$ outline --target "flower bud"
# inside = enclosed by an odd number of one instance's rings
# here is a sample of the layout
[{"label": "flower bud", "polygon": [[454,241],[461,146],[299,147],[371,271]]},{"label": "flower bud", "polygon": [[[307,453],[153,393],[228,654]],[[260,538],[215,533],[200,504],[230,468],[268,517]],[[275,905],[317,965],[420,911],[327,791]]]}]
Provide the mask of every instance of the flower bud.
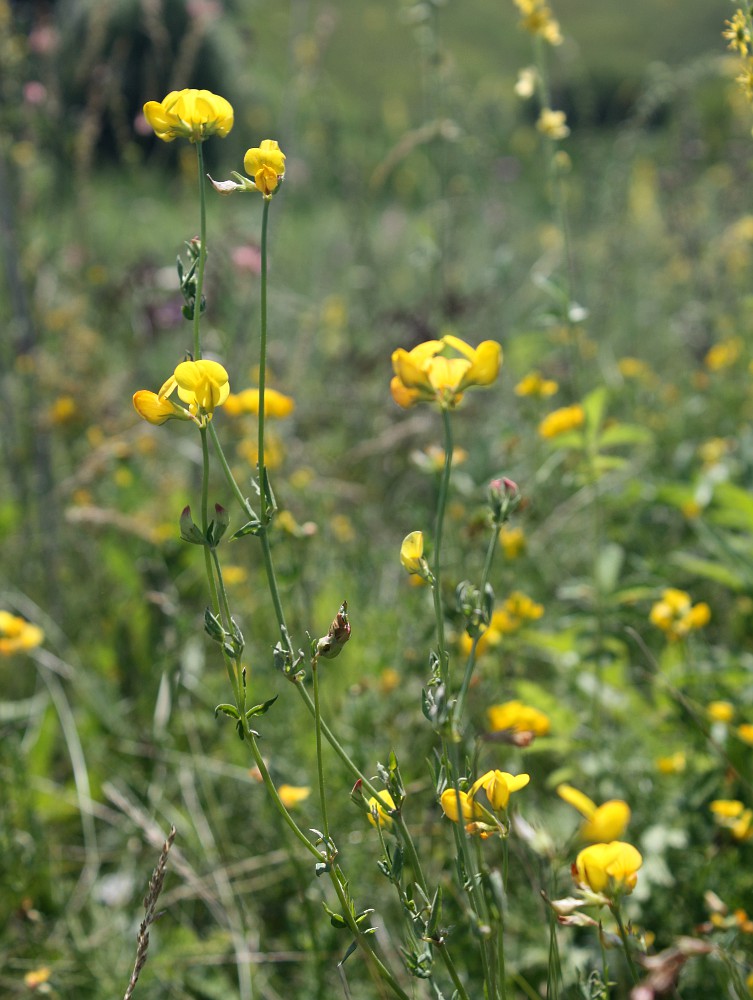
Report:
[{"label": "flower bud", "polygon": [[351,634],[351,628],[347,612],[347,601],[343,601],[337,614],[331,624],[327,634],[318,640],[315,651],[315,656],[327,659],[332,659],[338,656]]}]

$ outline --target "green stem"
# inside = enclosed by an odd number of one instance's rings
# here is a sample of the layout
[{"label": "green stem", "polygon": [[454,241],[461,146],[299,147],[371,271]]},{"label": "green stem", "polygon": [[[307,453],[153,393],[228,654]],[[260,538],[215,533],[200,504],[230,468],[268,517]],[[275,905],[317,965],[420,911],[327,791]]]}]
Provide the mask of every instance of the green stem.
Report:
[{"label": "green stem", "polygon": [[638,983],[638,973],[631,952],[628,937],[623,922],[620,910],[619,903],[616,901],[609,906],[615,917],[618,927],[620,936],[625,954],[634,985]]},{"label": "green stem", "polygon": [[600,922],[598,931],[601,950],[602,964],[602,973],[604,989],[604,994],[605,1000],[610,1000],[610,993],[609,970],[603,934],[603,929]]},{"label": "green stem", "polygon": [[254,759],[266,789],[273,801],[275,806],[287,825],[299,841],[306,849],[311,854],[320,862],[323,860],[322,854],[299,827],[288,811],[281,799],[267,768],[257,744],[255,735],[249,726],[247,719],[244,723],[246,738],[251,748]]},{"label": "green stem", "polygon": [[194,341],[194,360],[199,360],[202,356],[201,350],[200,329],[201,306],[202,300],[205,266],[207,253],[206,246],[206,206],[204,168],[203,146],[201,142],[196,142],[199,188],[200,216],[200,246],[197,272],[196,299],[194,305],[193,327]]},{"label": "green stem", "polygon": [[316,749],[318,779],[324,837],[326,850],[329,850],[329,829],[322,754],[321,723],[321,717],[319,691],[318,660],[316,656],[311,659],[314,697]]},{"label": "green stem", "polygon": [[267,248],[268,220],[271,198],[264,198],[263,205],[261,240],[260,324],[259,396],[258,427],[258,471],[261,500],[262,522],[266,525],[270,516],[267,500],[268,492],[266,477],[264,436],[265,432],[265,404],[267,337],[267,287],[268,259]]},{"label": "green stem", "polygon": [[231,469],[223,450],[213,422],[210,422],[208,426],[216,452],[227,481],[236,499],[245,515],[252,519],[256,519],[256,515],[250,505],[248,499],[244,496],[237,483]]},{"label": "green stem", "polygon": [[438,650],[440,662],[440,675],[449,695],[449,660],[446,648],[444,614],[441,593],[441,559],[444,521],[451,475],[453,454],[453,442],[450,411],[442,408],[445,456],[443,470],[440,480],[435,523],[432,573],[433,577],[432,586],[437,633]]}]

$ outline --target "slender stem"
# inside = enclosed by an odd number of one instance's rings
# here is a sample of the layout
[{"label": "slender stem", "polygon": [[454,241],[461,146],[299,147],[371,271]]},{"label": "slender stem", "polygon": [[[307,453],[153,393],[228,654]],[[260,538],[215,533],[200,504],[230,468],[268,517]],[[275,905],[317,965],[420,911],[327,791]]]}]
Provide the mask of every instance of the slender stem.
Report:
[{"label": "slender stem", "polygon": [[252,751],[253,756],[263,782],[278,811],[288,826],[299,841],[318,861],[322,861],[322,854],[297,825],[282,801],[267,768],[257,744],[256,737],[250,728],[247,721],[244,722],[245,734]]},{"label": "slender stem", "polygon": [[314,698],[316,750],[318,779],[321,808],[323,829],[327,850],[329,850],[329,829],[322,754],[321,723],[321,717],[319,691],[318,660],[316,656],[312,660],[312,671]]},{"label": "slender stem", "polygon": [[453,442],[450,412],[446,409],[442,409],[445,456],[443,470],[440,480],[435,523],[432,573],[433,577],[432,586],[437,632],[438,651],[440,660],[440,675],[447,690],[449,691],[449,660],[446,649],[444,615],[441,593],[441,559],[444,521],[452,467],[453,451]]},{"label": "slender stem", "polygon": [[625,954],[634,985],[638,983],[638,973],[631,952],[628,938],[626,930],[624,926],[620,910],[619,903],[615,901],[610,907],[615,917],[618,927],[620,936]]},{"label": "slender stem", "polygon": [[609,970],[603,933],[603,929],[600,922],[598,929],[599,938],[601,950],[602,964],[602,973],[604,989],[604,994],[605,1000],[610,1000],[610,991]]},{"label": "slender stem", "polygon": [[[209,457],[206,427],[202,427],[200,431],[202,450],[202,477],[201,500],[201,530],[206,538],[209,522],[208,515],[208,491],[209,469]],[[220,613],[220,605],[218,592],[212,565],[212,560],[209,547],[205,544],[204,551],[205,565],[210,594],[212,608],[215,615]]]},{"label": "slender stem", "polygon": [[261,501],[262,520],[265,524],[269,518],[269,510],[267,504],[268,491],[266,477],[264,436],[265,432],[265,401],[267,338],[267,290],[268,256],[267,250],[268,218],[271,198],[264,198],[263,205],[261,240],[260,328],[259,392],[258,433],[258,470]]},{"label": "slender stem", "polygon": [[193,327],[194,341],[194,360],[199,360],[202,356],[201,350],[200,329],[201,305],[202,301],[205,265],[207,253],[206,244],[206,206],[203,148],[202,142],[196,142],[198,172],[200,213],[200,243],[197,273],[196,298],[194,305]]},{"label": "slender stem", "polygon": [[210,422],[208,426],[210,435],[219,460],[227,481],[236,499],[244,513],[250,518],[255,519],[256,516],[248,500],[243,494],[235,479],[222,447],[213,422]]}]

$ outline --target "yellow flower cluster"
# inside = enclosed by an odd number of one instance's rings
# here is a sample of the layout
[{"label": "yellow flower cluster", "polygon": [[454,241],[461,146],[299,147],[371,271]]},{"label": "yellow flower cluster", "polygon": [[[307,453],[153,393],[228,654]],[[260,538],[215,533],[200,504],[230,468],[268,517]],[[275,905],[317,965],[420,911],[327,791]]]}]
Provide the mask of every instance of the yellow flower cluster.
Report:
[{"label": "yellow flower cluster", "polygon": [[453,788],[447,788],[440,797],[440,804],[445,816],[456,823],[461,815],[466,824],[466,831],[471,834],[479,834],[483,839],[500,830],[498,820],[487,808],[477,801],[478,794],[483,790],[489,806],[494,813],[504,813],[507,808],[511,794],[525,787],[530,782],[530,776],[526,774],[513,775],[499,770],[490,770],[480,777],[467,792],[457,791]]},{"label": "yellow flower cluster", "polygon": [[[133,397],[133,404],[140,416],[149,423],[160,425],[172,418],[192,420],[203,427],[211,417],[215,408],[225,402],[229,395],[229,376],[223,366],[211,360],[183,361],[175,369],[173,374],[163,385],[157,394],[147,390],[138,390]],[[176,390],[181,401],[187,405],[187,409],[174,403],[168,397]]]},{"label": "yellow flower cluster", "polygon": [[692,631],[702,628],[710,621],[711,615],[709,605],[703,602],[693,605],[689,594],[681,590],[673,588],[669,588],[663,591],[661,600],[654,604],[650,612],[650,621],[664,632],[670,642],[678,641],[684,638]]},{"label": "yellow flower cluster", "polygon": [[408,408],[419,402],[436,402],[443,409],[452,409],[459,403],[466,388],[473,386],[488,386],[496,380],[502,360],[501,346],[496,341],[484,341],[475,349],[454,335],[447,335],[440,340],[426,341],[410,351],[399,348],[391,355],[394,374],[390,387],[394,399],[402,408]]},{"label": "yellow flower cluster", "polygon": [[491,732],[510,731],[516,733],[532,733],[537,736],[546,735],[550,730],[550,719],[545,713],[518,700],[513,700],[490,706],[487,711],[487,718]]},{"label": "yellow flower cluster", "polygon": [[[225,412],[232,417],[244,414],[259,415],[259,390],[255,388],[248,388],[236,394],[230,393],[225,400]],[[281,419],[290,415],[295,410],[295,403],[293,399],[274,389],[266,388],[264,398],[264,416]]]},{"label": "yellow flower cluster", "polygon": [[737,800],[720,799],[710,802],[710,808],[716,821],[722,826],[729,829],[735,839],[741,841],[747,841],[753,839],[753,809],[745,807],[741,801]]},{"label": "yellow flower cluster", "polygon": [[185,89],[171,92],[160,102],[152,101],[145,103],[143,110],[147,121],[159,138],[166,142],[170,142],[179,137],[187,138],[193,143],[202,142],[214,134],[225,137],[233,127],[234,119],[233,109],[227,100],[206,90]]},{"label": "yellow flower cluster", "polygon": [[542,134],[555,141],[565,139],[570,133],[570,129],[566,122],[566,113],[560,110],[554,110],[550,108],[542,108],[536,123],[537,130]]},{"label": "yellow flower cluster", "polygon": [[552,396],[557,392],[559,387],[556,381],[542,377],[539,371],[534,370],[526,375],[515,387],[514,391],[519,396],[529,396],[541,398]]},{"label": "yellow flower cluster", "polygon": [[[476,652],[479,656],[490,647],[499,645],[504,635],[517,633],[528,622],[540,619],[545,611],[542,605],[534,601],[527,595],[520,591],[515,591],[510,594],[501,607],[495,608],[488,626],[477,641]],[[471,648],[472,640],[467,634],[463,634],[461,641],[462,651],[467,655]]]},{"label": "yellow flower cluster", "polygon": [[618,839],[624,834],[631,816],[631,810],[626,802],[618,799],[610,800],[598,806],[586,795],[568,784],[561,784],[556,789],[558,796],[579,811],[586,821],[580,828],[580,836],[583,840],[593,843],[611,842]]},{"label": "yellow flower cluster", "polygon": [[39,627],[32,624],[22,617],[14,615],[6,610],[0,610],[0,655],[9,656],[18,652],[26,652],[39,646],[44,640],[44,633]]},{"label": "yellow flower cluster", "polygon": [[748,99],[753,101],[753,60],[750,56],[750,51],[752,47],[751,16],[750,11],[738,8],[730,20],[725,21],[725,30],[721,33],[728,41],[728,47],[740,55],[742,66],[740,74],[737,79]]},{"label": "yellow flower cluster", "polygon": [[582,427],[585,421],[585,411],[579,403],[561,408],[551,412],[539,423],[538,434],[545,439],[551,439],[570,431]]},{"label": "yellow flower cluster", "polygon": [[548,43],[554,46],[562,43],[563,39],[558,21],[553,16],[550,7],[542,0],[514,0],[522,16],[520,24],[522,28],[534,35],[540,36]]},{"label": "yellow flower cluster", "polygon": [[583,849],[576,858],[574,874],[578,883],[583,887],[598,893],[609,895],[617,895],[631,893],[637,882],[637,873],[643,862],[640,852],[630,844],[618,840],[607,843],[597,843]]}]

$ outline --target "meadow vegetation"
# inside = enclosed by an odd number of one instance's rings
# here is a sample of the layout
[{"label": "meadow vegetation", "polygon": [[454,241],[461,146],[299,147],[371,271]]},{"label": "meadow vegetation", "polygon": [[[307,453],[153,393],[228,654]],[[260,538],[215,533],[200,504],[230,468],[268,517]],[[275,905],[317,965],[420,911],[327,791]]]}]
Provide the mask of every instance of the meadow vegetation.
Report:
[{"label": "meadow vegetation", "polygon": [[[545,5],[541,0],[347,3],[63,2],[49,8],[0,1],[0,185],[3,453],[0,505],[0,992],[6,996],[212,998],[624,998],[753,997],[753,250],[750,13],[726,2]],[[206,240],[200,241],[200,189],[206,205]],[[210,91],[208,114],[190,88]]]}]

